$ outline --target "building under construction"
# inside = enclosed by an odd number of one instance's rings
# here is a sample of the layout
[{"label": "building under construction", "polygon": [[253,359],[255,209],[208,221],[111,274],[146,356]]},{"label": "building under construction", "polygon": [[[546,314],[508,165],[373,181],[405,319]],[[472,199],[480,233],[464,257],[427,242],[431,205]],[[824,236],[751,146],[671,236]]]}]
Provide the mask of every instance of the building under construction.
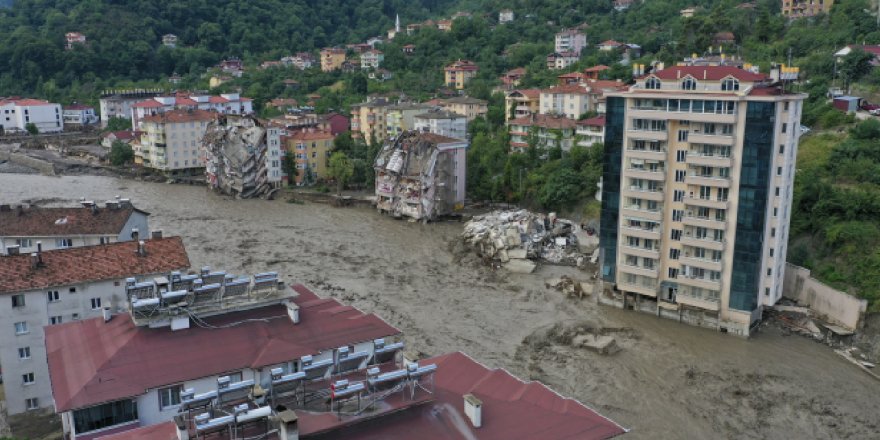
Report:
[{"label": "building under construction", "polygon": [[387,140],[377,157],[374,166],[376,173],[376,205],[380,211],[399,217],[407,217],[427,221],[448,214],[462,207],[465,198],[467,141],[447,137],[435,134],[415,131],[406,131],[396,138]]},{"label": "building under construction", "polygon": [[282,179],[280,129],[268,126],[265,122],[250,116],[225,115],[210,123],[202,140],[206,158],[205,164],[206,180],[210,187],[223,193],[241,198],[270,197],[280,188]]}]

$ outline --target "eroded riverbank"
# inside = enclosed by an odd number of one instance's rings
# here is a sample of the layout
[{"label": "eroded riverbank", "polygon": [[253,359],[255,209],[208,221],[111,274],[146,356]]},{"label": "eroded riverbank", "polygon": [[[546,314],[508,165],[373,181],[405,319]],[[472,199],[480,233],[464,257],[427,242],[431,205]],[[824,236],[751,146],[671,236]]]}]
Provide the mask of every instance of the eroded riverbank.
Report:
[{"label": "eroded riverbank", "polygon": [[[491,367],[503,367],[520,376],[542,380],[563,394],[577,398],[633,430],[626,438],[875,438],[880,427],[880,414],[875,410],[880,384],[837,356],[829,348],[798,337],[788,337],[771,328],[748,341],[643,315],[595,305],[590,299],[574,300],[544,286],[544,279],[568,273],[584,274],[572,268],[542,267],[532,276],[493,272],[469,260],[458,261],[447,245],[461,232],[461,223],[414,224],[390,219],[365,208],[338,209],[316,204],[287,204],[282,201],[236,200],[214,194],[203,187],[158,184],[91,176],[56,177],[0,174],[0,199],[4,204],[51,197],[54,203],[74,204],[81,196],[102,201],[118,194],[131,198],[138,207],[152,213],[151,228],[184,237],[194,268],[206,265],[235,272],[276,270],[291,281],[305,282],[321,294],[333,296],[386,319],[405,333],[410,348],[430,355],[459,349]],[[568,345],[565,329],[580,327],[614,334],[622,350],[613,356],[605,356]]]}]

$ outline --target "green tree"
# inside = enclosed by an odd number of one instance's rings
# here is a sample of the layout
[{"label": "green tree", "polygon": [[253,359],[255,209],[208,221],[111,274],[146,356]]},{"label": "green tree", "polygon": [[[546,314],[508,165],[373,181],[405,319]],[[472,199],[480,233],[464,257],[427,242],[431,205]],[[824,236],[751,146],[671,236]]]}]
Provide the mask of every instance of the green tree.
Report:
[{"label": "green tree", "polygon": [[354,172],[354,166],[352,161],[346,154],[339,152],[335,152],[330,157],[328,165],[328,175],[336,181],[337,187],[337,195],[341,195],[342,190],[344,186],[352,176]]},{"label": "green tree", "polygon": [[132,128],[130,119],[121,117],[110,117],[108,121],[105,131],[111,132],[129,130]]},{"label": "green tree", "polygon": [[356,73],[350,80],[350,89],[352,93],[359,95],[366,95],[368,91],[368,83],[366,75],[362,73]]},{"label": "green tree", "polygon": [[288,186],[295,186],[295,178],[297,177],[298,173],[294,156],[291,152],[285,152],[282,158],[281,168],[283,173],[285,173],[288,177]]},{"label": "green tree", "polygon": [[871,71],[872,67],[871,62],[875,56],[860,49],[853,49],[850,53],[843,57],[839,64],[839,73],[845,81],[847,91],[852,83],[857,81]]},{"label": "green tree", "polygon": [[37,126],[33,123],[28,122],[25,126],[26,131],[31,135],[35,137],[38,133],[39,135],[39,130]]},{"label": "green tree", "polygon": [[131,146],[124,142],[117,140],[112,143],[109,155],[109,160],[112,165],[117,166],[123,166],[133,161],[134,157],[134,152]]}]

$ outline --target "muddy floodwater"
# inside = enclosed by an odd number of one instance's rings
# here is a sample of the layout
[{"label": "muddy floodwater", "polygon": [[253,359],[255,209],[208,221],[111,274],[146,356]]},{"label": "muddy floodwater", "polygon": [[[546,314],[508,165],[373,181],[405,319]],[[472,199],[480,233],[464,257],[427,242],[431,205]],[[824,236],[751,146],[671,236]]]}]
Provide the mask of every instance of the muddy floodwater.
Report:
[{"label": "muddy floodwater", "polygon": [[[374,312],[405,332],[408,348],[431,355],[460,349],[490,367],[502,367],[523,378],[538,379],[565,395],[579,399],[632,431],[622,438],[643,439],[775,438],[786,439],[822,438],[875,439],[880,436],[880,383],[837,356],[830,348],[797,336],[786,336],[769,326],[748,341],[642,314],[596,305],[593,299],[573,300],[544,287],[544,279],[566,273],[587,280],[588,274],[569,268],[541,268],[533,275],[517,275],[492,271],[450,249],[449,243],[462,231],[461,223],[415,224],[383,217],[370,209],[288,204],[283,201],[235,200],[213,194],[203,187],[145,183],[106,177],[53,177],[0,174],[0,203],[14,203],[28,199],[52,203],[75,204],[80,196],[101,202],[116,195],[131,198],[136,206],[151,213],[151,228],[183,237],[194,268],[207,265],[235,273],[277,271],[289,281],[305,283],[321,295],[334,297],[368,312]],[[608,356],[570,346],[574,335],[591,332],[613,335],[622,351]]]}]

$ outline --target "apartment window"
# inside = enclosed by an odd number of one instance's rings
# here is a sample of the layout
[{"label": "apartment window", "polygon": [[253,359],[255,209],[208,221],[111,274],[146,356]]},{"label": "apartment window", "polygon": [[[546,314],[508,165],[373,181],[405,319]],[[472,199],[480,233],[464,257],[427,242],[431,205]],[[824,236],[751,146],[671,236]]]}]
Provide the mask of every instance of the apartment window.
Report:
[{"label": "apartment window", "polygon": [[628,245],[631,247],[639,247],[640,243],[640,239],[636,237],[627,237],[628,241]]},{"label": "apartment window", "polygon": [[[789,102],[784,102],[784,111],[788,111],[789,109]],[[823,0],[820,0],[820,5],[822,1]]]},{"label": "apartment window", "polygon": [[39,408],[39,403],[38,398],[29,398],[25,400],[27,410],[35,410]]},{"label": "apartment window", "polygon": [[770,295],[770,291],[769,287],[765,287],[765,296],[769,296]]},{"label": "apartment window", "polygon": [[688,131],[686,130],[679,130],[678,133],[678,141],[681,142],[686,142],[688,139]]},{"label": "apartment window", "polygon": [[681,210],[673,210],[672,213],[672,220],[678,222],[682,221],[683,215],[683,211]]},{"label": "apartment window", "polygon": [[721,277],[721,273],[718,271],[709,271],[710,279],[710,280],[715,281],[719,281]]},{"label": "apartment window", "polygon": [[70,287],[68,292],[72,294],[77,292],[77,291],[76,287]]},{"label": "apartment window", "polygon": [[781,176],[782,174],[782,167],[777,167],[777,176]]},{"label": "apartment window", "polygon": [[163,388],[158,390],[160,410],[170,407],[175,406],[180,404],[180,393],[182,389],[182,385],[176,385],[171,387]]},{"label": "apartment window", "polygon": [[54,316],[50,317],[50,325],[54,325],[61,324],[62,322],[62,316],[58,315],[60,316]]},{"label": "apartment window", "polygon": [[726,219],[726,210],[720,209],[716,209],[715,212],[715,219],[718,221],[725,221]]},{"label": "apartment window", "polygon": [[722,91],[735,91],[739,90],[739,83],[736,79],[730,78],[726,78],[728,79],[723,80],[721,86]]},{"label": "apartment window", "polygon": [[781,132],[784,133],[788,132],[787,131],[787,123],[783,123],[782,126]]},{"label": "apartment window", "polygon": [[97,298],[91,298],[91,307],[93,310],[100,309],[101,307],[101,298],[99,297]]},{"label": "apartment window", "polygon": [[698,239],[704,239],[707,237],[708,233],[708,229],[704,227],[697,227],[695,233],[695,237]]},{"label": "apartment window", "polygon": [[72,316],[72,318],[74,321],[79,320],[80,317],[78,313],[73,313]]},{"label": "apartment window", "polygon": [[698,259],[704,259],[705,257],[705,250],[706,249],[697,247],[698,248],[694,248],[694,257]]},{"label": "apartment window", "polygon": [[649,258],[643,258],[643,267],[647,269],[653,269],[654,267],[654,260]]},{"label": "apartment window", "polygon": [[31,239],[16,239],[16,244],[22,248],[29,248],[33,246],[32,241]]},{"label": "apartment window", "polygon": [[25,305],[25,296],[22,294],[11,295],[11,300],[12,306],[13,308],[20,307],[24,307]]},{"label": "apartment window", "polygon": [[773,210],[773,216],[776,217],[778,216],[778,208],[774,207]]},{"label": "apartment window", "polygon": [[682,233],[682,231],[677,229],[672,229],[671,232],[671,239],[675,241],[680,241]]},{"label": "apartment window", "polygon": [[686,150],[677,150],[676,155],[676,161],[682,163],[680,162],[685,162],[686,158]]},{"label": "apartment window", "polygon": [[713,250],[712,253],[712,261],[713,261],[717,262],[721,260],[722,256],[722,252],[717,250]]},{"label": "apartment window", "polygon": [[775,237],[776,235],[776,228],[774,227],[775,228],[771,228],[771,237]]},{"label": "apartment window", "polygon": [[35,373],[31,372],[30,373],[26,373],[22,375],[22,377],[23,385],[30,385],[34,383],[35,381],[34,374]]},{"label": "apartment window", "polygon": [[135,401],[131,400],[120,400],[73,411],[73,425],[76,433],[83,433],[138,420],[137,405]]},{"label": "apartment window", "polygon": [[645,83],[645,84],[646,89],[659,89],[661,88],[661,84],[660,80],[654,77],[648,79]]},{"label": "apartment window", "polygon": [[234,383],[241,382],[243,379],[243,375],[241,371],[233,373],[231,373],[227,375],[230,379],[230,383]]},{"label": "apartment window", "polygon": [[775,187],[775,196],[780,196],[780,187],[776,186],[778,187]]},{"label": "apartment window", "polygon": [[701,186],[699,190],[700,196],[701,199],[708,200],[711,196],[711,187],[705,186]]},{"label": "apartment window", "polygon": [[674,193],[674,202],[682,202],[685,193],[684,190],[675,190]]},{"label": "apartment window", "polygon": [[14,324],[15,332],[17,335],[24,334],[28,333],[28,329],[27,322],[17,322]]},{"label": "apartment window", "polygon": [[716,229],[713,233],[714,240],[720,242],[724,240],[724,232],[725,231]]},{"label": "apartment window", "polygon": [[770,248],[769,251],[769,256],[772,257],[774,256],[774,248]]},{"label": "apartment window", "polygon": [[672,279],[678,278],[677,277],[678,273],[678,269],[676,268],[669,268],[668,271],[668,277]]},{"label": "apartment window", "polygon": [[675,173],[675,181],[678,182],[684,182],[686,174],[686,171],[682,170],[676,170]]},{"label": "apartment window", "polygon": [[57,291],[48,291],[47,294],[47,301],[50,302],[56,302],[60,300],[59,292]]},{"label": "apartment window", "polygon": [[718,188],[717,193],[717,200],[720,201],[726,201],[728,200],[729,192],[729,188]]},{"label": "apartment window", "polygon": [[678,249],[673,249],[670,249],[670,258],[674,260],[675,260],[679,259],[680,255],[680,250]]},{"label": "apartment window", "polygon": [[696,80],[691,77],[687,77],[682,81],[681,85],[681,89],[684,90],[696,90],[697,84]]},{"label": "apartment window", "polygon": [[21,360],[25,360],[30,358],[31,356],[30,347],[20,347],[22,348],[18,348],[18,353],[20,361]]},{"label": "apartment window", "polygon": [[709,218],[709,212],[710,212],[709,208],[703,207],[698,207],[696,217],[705,219]]},{"label": "apartment window", "polygon": [[784,144],[780,144],[779,147],[779,154],[784,154]]},{"label": "apartment window", "polygon": [[56,247],[61,248],[68,248],[73,246],[73,244],[72,239],[68,238],[62,238],[60,239],[56,239]]}]

